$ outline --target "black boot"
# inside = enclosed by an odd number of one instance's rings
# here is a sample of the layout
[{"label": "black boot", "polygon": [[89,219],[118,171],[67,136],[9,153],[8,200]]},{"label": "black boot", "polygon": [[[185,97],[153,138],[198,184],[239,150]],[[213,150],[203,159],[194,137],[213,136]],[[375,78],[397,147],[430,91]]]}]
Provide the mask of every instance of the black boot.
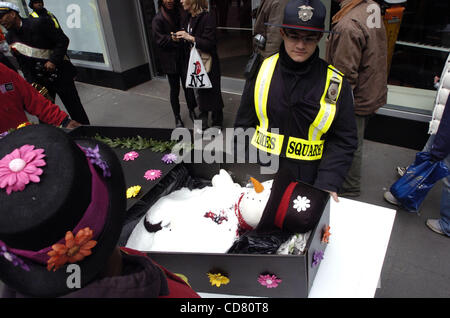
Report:
[{"label": "black boot", "polygon": [[199,118],[200,116],[201,122],[202,120],[202,130],[205,130],[209,128],[208,123],[208,113],[207,111],[205,112],[201,112]]},{"label": "black boot", "polygon": [[182,121],[180,116],[178,115],[179,116],[175,116],[175,120],[176,128],[180,128],[184,127],[184,125],[183,121]]},{"label": "black boot", "polygon": [[193,123],[194,123],[195,120],[199,118],[198,117],[195,111],[195,109],[189,109],[189,116]]}]

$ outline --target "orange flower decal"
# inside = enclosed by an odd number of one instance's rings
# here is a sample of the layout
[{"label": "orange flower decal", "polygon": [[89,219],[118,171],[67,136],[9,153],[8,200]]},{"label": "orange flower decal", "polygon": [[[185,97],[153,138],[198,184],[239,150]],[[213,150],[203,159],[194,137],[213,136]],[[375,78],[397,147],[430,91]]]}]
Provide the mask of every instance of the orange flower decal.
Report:
[{"label": "orange flower decal", "polygon": [[46,254],[50,256],[50,258],[47,262],[47,269],[48,271],[52,270],[55,271],[65,264],[78,262],[82,260],[87,256],[92,255],[91,249],[98,243],[90,238],[94,237],[93,236],[93,232],[90,228],[86,227],[86,228],[79,230],[75,237],[71,231],[68,231],[65,236],[65,244],[54,244],[51,251]]},{"label": "orange flower decal", "polygon": [[330,231],[330,226],[325,226],[324,232],[322,238],[321,242],[324,243],[329,243],[329,238],[331,234]]}]

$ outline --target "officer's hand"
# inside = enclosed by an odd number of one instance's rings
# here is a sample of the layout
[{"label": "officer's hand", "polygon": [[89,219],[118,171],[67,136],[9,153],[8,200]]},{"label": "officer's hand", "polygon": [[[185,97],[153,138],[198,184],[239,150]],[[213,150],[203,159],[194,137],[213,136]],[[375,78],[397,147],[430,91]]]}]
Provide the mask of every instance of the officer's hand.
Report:
[{"label": "officer's hand", "polygon": [[44,66],[45,69],[50,72],[54,72],[56,69],[56,65],[50,61],[47,61]]},{"label": "officer's hand", "polygon": [[339,200],[338,196],[336,192],[328,191],[333,199],[334,199],[335,202],[339,202]]},{"label": "officer's hand", "polygon": [[82,125],[78,122],[74,120],[70,120],[70,121],[66,127],[66,128],[71,129],[73,129]]}]

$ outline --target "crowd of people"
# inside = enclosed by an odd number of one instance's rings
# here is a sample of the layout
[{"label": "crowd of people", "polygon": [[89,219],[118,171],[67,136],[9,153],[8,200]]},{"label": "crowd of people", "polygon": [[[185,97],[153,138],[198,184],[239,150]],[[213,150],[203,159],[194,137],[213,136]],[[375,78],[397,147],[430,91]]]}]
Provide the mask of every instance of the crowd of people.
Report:
[{"label": "crowd of people", "polygon": [[[262,0],[255,27],[267,40],[257,72],[247,80],[234,123],[235,128],[256,129],[249,146],[280,157],[279,174],[290,176],[273,186],[284,190],[291,181],[299,179],[329,193],[336,202],[340,196],[359,197],[364,133],[368,119],[387,101],[387,46],[384,25],[374,28],[366,25],[370,12],[366,6],[377,4],[371,0],[337,0],[341,8],[332,19],[331,29],[325,29],[326,8],[320,0],[300,0],[276,1]],[[9,207],[15,217],[0,218],[0,277],[7,285],[5,296],[46,296],[101,297],[198,296],[184,281],[138,252],[115,247],[121,219],[118,215],[125,210],[124,179],[117,159],[105,145],[97,148],[94,161],[86,161],[95,145],[86,141],[74,140],[56,129],[42,125],[36,125],[1,140],[3,149],[9,149],[0,164],[0,205]],[[42,123],[70,128],[90,124],[74,85],[75,69],[67,54],[69,40],[62,30],[57,19],[43,7],[43,0],[31,0],[29,4],[33,11],[28,18],[22,18],[16,5],[0,1],[0,24],[8,30],[6,39],[19,65],[25,79],[15,70],[0,64],[0,132],[14,128],[26,119],[25,111],[36,115]],[[224,104],[221,93],[221,73],[217,47],[215,15],[208,12],[208,0],[158,0],[159,11],[153,20],[152,29],[163,72],[167,75],[170,88],[170,100],[176,127],[184,127],[180,114],[179,92],[182,85],[191,121],[201,119],[203,129],[210,127],[222,128]],[[211,89],[192,89],[185,86],[190,51],[194,47],[213,59],[208,74],[212,84]],[[428,149],[434,150],[437,160],[448,160],[448,121],[449,107],[445,106],[435,117],[441,122],[433,125]],[[86,259],[82,263],[82,288],[73,293],[60,281],[64,275],[51,272],[66,264]],[[450,235],[448,178],[442,196],[441,219],[426,223],[432,230],[443,235]],[[25,140],[30,140],[37,148],[45,150],[45,156],[25,154],[35,150],[19,147]],[[100,161],[109,168],[110,176],[98,174],[92,167]],[[94,218],[89,207],[93,200],[104,213],[104,218]],[[325,35],[327,44],[326,59],[320,59],[318,44]],[[63,202],[59,205],[37,205],[29,199],[40,196],[50,202]],[[68,115],[51,101],[57,93],[68,110]],[[27,168],[21,157],[36,158],[35,169]],[[441,104],[448,105],[448,76],[444,73],[444,85],[447,90]],[[46,178],[39,179],[37,172],[47,162]],[[45,190],[52,182],[62,186],[53,192]],[[28,259],[26,265],[8,260],[15,257]],[[33,277],[46,282],[44,287],[33,284]],[[21,182],[22,170],[34,175]],[[269,200],[273,205],[265,208],[277,210],[277,200]],[[74,204],[69,212],[63,210],[68,201]],[[63,173],[68,181],[62,185],[58,180]],[[23,218],[25,211],[33,210],[32,217]],[[50,164],[55,161],[64,162],[64,167]],[[43,223],[38,214],[44,214],[48,217]],[[43,262],[47,253],[52,257],[47,262]],[[46,89],[47,99],[40,94]],[[57,240],[65,236],[65,244]],[[93,188],[80,186],[91,183]],[[22,224],[19,229],[12,224]]]}]

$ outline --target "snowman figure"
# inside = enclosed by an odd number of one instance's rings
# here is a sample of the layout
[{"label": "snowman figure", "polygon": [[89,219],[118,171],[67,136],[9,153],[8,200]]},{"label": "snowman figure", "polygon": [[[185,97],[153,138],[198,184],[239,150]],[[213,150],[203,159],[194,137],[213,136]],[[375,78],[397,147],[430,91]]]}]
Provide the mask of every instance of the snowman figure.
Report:
[{"label": "snowman figure", "polygon": [[201,189],[190,190],[187,188],[183,188],[159,199],[138,223],[131,234],[126,245],[127,247],[143,251],[182,252],[225,253],[233,243],[237,236],[238,228],[238,221],[234,208],[236,199],[242,192],[242,187],[238,184],[234,183],[231,177],[225,170],[222,170],[212,178],[212,186]]},{"label": "snowman figure", "polygon": [[261,183],[254,178],[250,178],[253,188],[247,188],[241,195],[236,205],[236,212],[241,230],[249,231],[255,228],[258,224],[262,216],[262,214],[268,201],[272,188],[273,180],[266,181]]}]

